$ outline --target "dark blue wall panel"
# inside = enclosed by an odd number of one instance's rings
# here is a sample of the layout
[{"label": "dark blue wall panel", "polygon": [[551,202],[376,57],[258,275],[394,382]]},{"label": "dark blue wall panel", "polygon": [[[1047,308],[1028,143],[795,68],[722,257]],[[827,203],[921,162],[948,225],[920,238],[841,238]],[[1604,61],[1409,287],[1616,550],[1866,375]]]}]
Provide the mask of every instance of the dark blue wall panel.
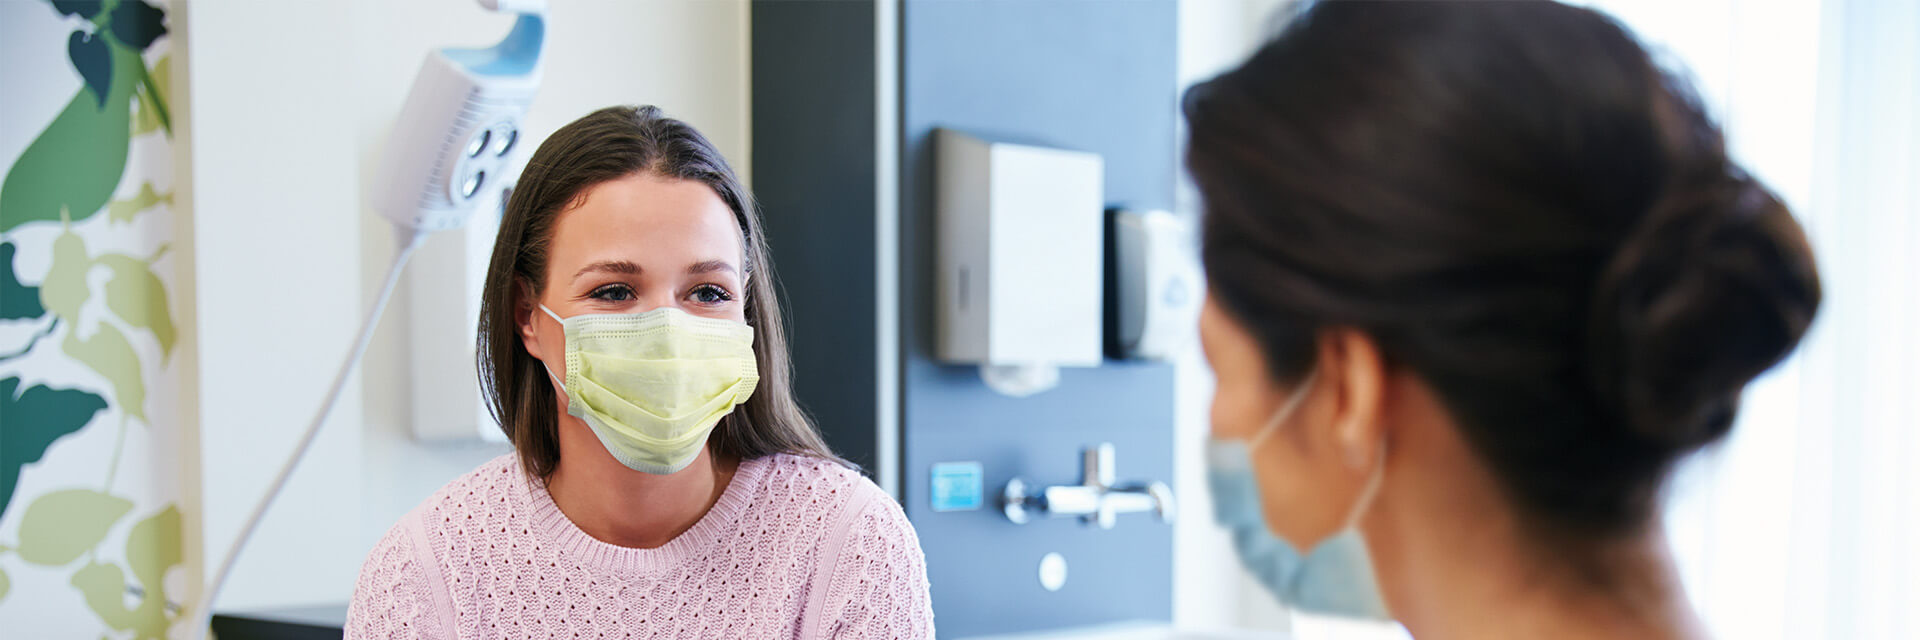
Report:
[{"label": "dark blue wall panel", "polygon": [[814,417],[835,452],[873,472],[877,459],[876,443],[875,242],[875,89],[874,5],[870,2],[761,0],[751,6],[753,187],[762,207],[765,231],[783,293],[794,371],[793,385],[798,402]]},{"label": "dark blue wall panel", "polygon": [[[1120,480],[1172,480],[1173,379],[1170,366],[1109,362],[1098,368],[1064,370],[1060,387],[1028,398],[1008,398],[985,388],[974,367],[945,366],[933,361],[935,256],[933,129],[942,127],[1015,137],[1050,146],[1100,153],[1106,161],[1106,201],[1113,206],[1168,208],[1172,205],[1175,172],[1176,8],[1173,0],[993,0],[987,1],[909,0],[902,12],[901,202],[903,433],[902,498],[927,554],[937,620],[942,638],[1137,619],[1171,619],[1171,527],[1145,514],[1123,515],[1116,529],[1104,531],[1063,519],[1016,526],[1001,516],[991,499],[1013,475],[1040,484],[1076,483],[1080,475],[1080,448],[1100,442],[1115,443]],[[976,460],[984,465],[990,507],[980,511],[935,513],[929,508],[928,477],[933,463]],[[1070,578],[1059,592],[1044,591],[1035,575],[1039,560],[1050,551],[1067,558]],[[1046,287],[1045,274],[1035,274],[1031,286]]]}]

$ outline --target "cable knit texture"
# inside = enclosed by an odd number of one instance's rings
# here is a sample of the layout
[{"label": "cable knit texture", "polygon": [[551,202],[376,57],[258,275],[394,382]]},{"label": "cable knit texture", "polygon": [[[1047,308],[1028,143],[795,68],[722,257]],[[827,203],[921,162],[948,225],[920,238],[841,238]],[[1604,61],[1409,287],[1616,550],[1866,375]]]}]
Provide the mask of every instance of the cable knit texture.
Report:
[{"label": "cable knit texture", "polygon": [[509,453],[450,483],[403,518],[367,556],[348,614],[346,638],[476,639],[481,638],[932,638],[933,626],[923,553],[898,504],[858,473],[829,461],[783,454],[742,462],[716,505],[689,530],[656,550],[609,545],[585,534],[561,513],[539,481],[526,476]]}]

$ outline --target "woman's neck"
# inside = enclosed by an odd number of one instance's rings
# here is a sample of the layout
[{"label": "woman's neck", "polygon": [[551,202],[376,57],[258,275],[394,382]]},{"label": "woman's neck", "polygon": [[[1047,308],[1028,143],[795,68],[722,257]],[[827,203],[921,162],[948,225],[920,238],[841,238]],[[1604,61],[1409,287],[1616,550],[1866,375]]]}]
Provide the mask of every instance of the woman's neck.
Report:
[{"label": "woman's neck", "polygon": [[[1419,640],[1526,638],[1684,640],[1707,637],[1687,600],[1659,526],[1620,539],[1573,549],[1555,548],[1526,526],[1492,480],[1448,429],[1402,429],[1395,435],[1425,441],[1395,443],[1430,455],[1402,456],[1361,525],[1381,589],[1394,616]],[[1462,457],[1429,454],[1454,448]]]},{"label": "woman's neck", "polygon": [[1703,637],[1662,543],[1645,539],[1591,564],[1607,574],[1594,583],[1572,573],[1564,560],[1518,552],[1518,541],[1496,542],[1492,536],[1448,535],[1429,529],[1397,537],[1399,549],[1385,550],[1369,541],[1381,583],[1396,616],[1419,640],[1526,638],[1683,640]]},{"label": "woman's neck", "polygon": [[612,456],[585,424],[572,416],[562,415],[559,428],[560,460],[545,484],[557,507],[574,525],[593,538],[617,546],[648,549],[663,546],[694,526],[720,500],[740,461],[717,459],[706,446],[686,468],[665,476],[631,470]]}]

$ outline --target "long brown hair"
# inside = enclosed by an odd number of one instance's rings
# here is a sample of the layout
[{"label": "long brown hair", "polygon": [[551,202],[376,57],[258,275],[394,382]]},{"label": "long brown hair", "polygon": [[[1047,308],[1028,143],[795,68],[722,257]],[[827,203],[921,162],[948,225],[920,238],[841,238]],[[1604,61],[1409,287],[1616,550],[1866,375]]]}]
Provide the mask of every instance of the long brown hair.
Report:
[{"label": "long brown hair", "polygon": [[668,178],[697,181],[711,188],[731,209],[742,233],[746,277],[745,320],[755,331],[754,349],[761,379],[749,400],[719,422],[707,444],[715,454],[746,460],[777,453],[791,453],[837,460],[792,395],[790,357],[772,270],[758,212],[751,195],[715,147],[691,125],[665,116],[654,106],[618,106],[598,110],[557,130],[534,152],[515,187],[504,211],[485,285],[478,328],[478,375],[492,414],[515,447],[527,474],[546,479],[560,460],[557,429],[559,411],[553,387],[540,363],[525,349],[517,328],[518,314],[529,313],[543,287],[553,223],[561,212],[579,204],[593,185],[644,172]]}]

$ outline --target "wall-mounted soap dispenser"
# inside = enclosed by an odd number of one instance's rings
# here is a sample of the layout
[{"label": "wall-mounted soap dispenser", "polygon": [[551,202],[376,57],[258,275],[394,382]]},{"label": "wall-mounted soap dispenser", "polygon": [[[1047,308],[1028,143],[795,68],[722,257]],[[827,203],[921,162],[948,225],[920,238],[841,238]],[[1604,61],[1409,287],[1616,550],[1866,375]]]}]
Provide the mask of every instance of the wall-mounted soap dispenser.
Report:
[{"label": "wall-mounted soap dispenser", "polygon": [[937,358],[948,363],[979,365],[987,386],[1007,395],[1025,396],[1052,388],[1058,381],[1058,366],[1098,366],[1102,360],[1103,160],[1098,154],[992,141],[944,128],[936,132],[938,269]]},{"label": "wall-mounted soap dispenser", "polygon": [[1138,211],[1121,209],[1110,212],[1109,287],[1107,293],[1107,348],[1109,357],[1168,362],[1197,340],[1197,322],[1206,290],[1191,227],[1186,221],[1165,210]]}]

